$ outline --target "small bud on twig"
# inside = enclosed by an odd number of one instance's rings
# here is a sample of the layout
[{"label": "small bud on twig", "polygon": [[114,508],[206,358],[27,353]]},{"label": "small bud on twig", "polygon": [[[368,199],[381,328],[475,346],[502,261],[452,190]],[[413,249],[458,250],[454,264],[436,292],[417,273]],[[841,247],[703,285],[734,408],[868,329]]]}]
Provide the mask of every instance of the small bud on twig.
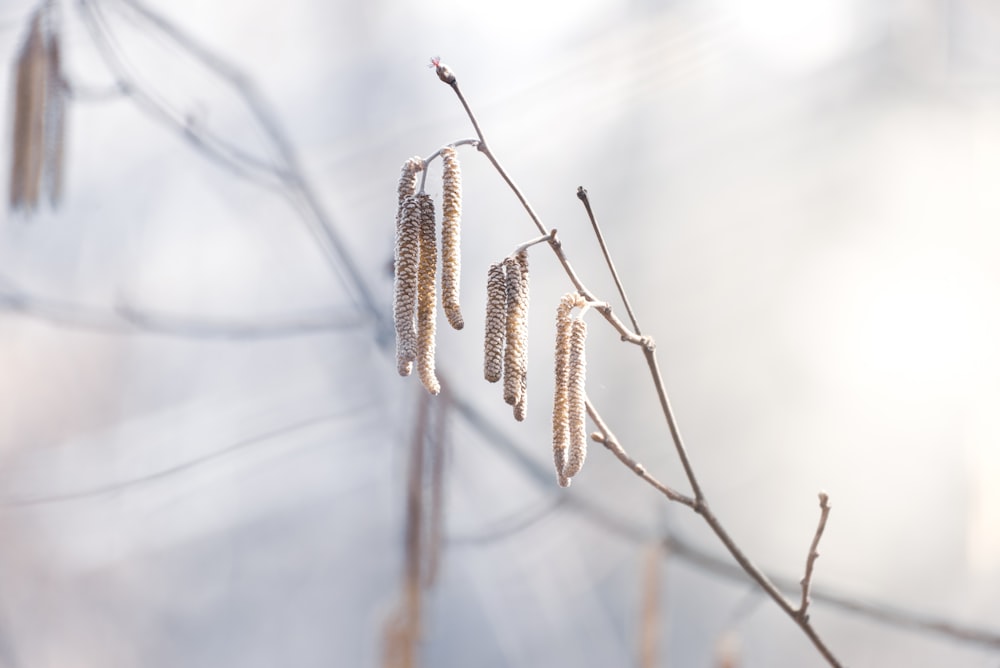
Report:
[{"label": "small bud on twig", "polygon": [[435,69],[438,76],[442,82],[450,85],[456,83],[456,78],[447,65],[446,65],[441,62],[439,57],[435,57],[431,59],[431,64]]}]

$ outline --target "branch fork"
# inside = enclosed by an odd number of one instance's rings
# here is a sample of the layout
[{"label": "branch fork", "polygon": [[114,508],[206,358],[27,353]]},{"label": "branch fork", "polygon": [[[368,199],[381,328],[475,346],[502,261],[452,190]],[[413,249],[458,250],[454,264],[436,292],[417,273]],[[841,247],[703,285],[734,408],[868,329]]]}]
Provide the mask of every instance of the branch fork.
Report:
[{"label": "branch fork", "polygon": [[[642,335],[627,295],[591,207],[587,191],[581,186],[576,193],[585,207],[607,264],[630,319],[631,330],[612,311],[610,305],[600,302],[585,286],[572,267],[561,242],[543,223],[522,192],[490,150],[477,120],[462,92],[452,71],[436,58],[431,61],[440,79],[452,88],[466,112],[478,138],[477,149],[483,153],[520,202],[539,232],[548,242],[578,294],[593,305],[621,336],[622,340],[641,347],[674,447],[693,493],[693,497],[682,494],[662,483],[648,473],[645,467],[627,455],[607,425],[590,402],[586,400],[586,412],[599,429],[590,438],[602,444],[637,475],[671,500],[687,506],[702,517],[741,567],[803,631],[831,667],[842,666],[809,622],[807,609],[814,562],[818,555],[817,548],[829,509],[821,497],[821,519],[807,560],[806,575],[802,580],[803,593],[802,602],[797,609],[743,552],[711,511],[694,471],[672,410],[655,353],[655,345],[652,339]],[[568,478],[560,474],[560,484],[568,485]],[[557,451],[556,462],[559,471],[560,458]]]}]

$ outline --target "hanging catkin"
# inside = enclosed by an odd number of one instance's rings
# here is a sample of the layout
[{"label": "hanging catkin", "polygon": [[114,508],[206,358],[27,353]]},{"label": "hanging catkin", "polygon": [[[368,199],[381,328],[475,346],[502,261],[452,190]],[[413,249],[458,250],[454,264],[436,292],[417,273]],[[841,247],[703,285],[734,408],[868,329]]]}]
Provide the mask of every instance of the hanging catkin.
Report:
[{"label": "hanging catkin", "polygon": [[32,17],[28,36],[18,56],[16,67],[16,79],[14,113],[14,131],[13,135],[9,201],[12,208],[23,207],[30,210],[37,205],[44,163],[46,94],[48,90],[47,53],[42,27],[42,12],[38,11]]},{"label": "hanging catkin", "polygon": [[442,270],[441,285],[443,309],[450,325],[458,331],[465,326],[459,303],[460,269],[460,228],[462,188],[460,167],[455,149],[451,147],[446,147],[440,151],[443,163],[442,226]]},{"label": "hanging catkin", "polygon": [[418,201],[420,218],[417,314],[417,367],[421,382],[430,393],[435,395],[440,392],[440,385],[435,372],[436,285],[437,253],[434,203],[427,193],[420,193],[415,197]]},{"label": "hanging catkin", "polygon": [[557,308],[556,319],[555,367],[554,396],[552,420],[553,434],[553,454],[556,473],[560,486],[569,486],[569,479],[564,477],[569,439],[569,366],[572,322],[570,318],[570,313],[578,297],[577,293],[568,293],[562,297]]},{"label": "hanging catkin", "polygon": [[395,249],[394,316],[396,334],[397,368],[400,375],[407,376],[412,372],[412,363],[417,357],[417,332],[415,321],[418,293],[418,272],[421,216],[419,199],[414,195],[408,195],[402,200],[397,218]]},{"label": "hanging catkin", "polygon": [[412,372],[412,361],[416,359],[417,338],[414,318],[416,314],[419,241],[419,204],[415,198],[418,173],[423,169],[423,161],[418,157],[412,157],[403,164],[397,188],[397,199],[394,280],[394,315],[397,344],[397,367],[400,375],[407,376]]},{"label": "hanging catkin", "polygon": [[519,306],[521,313],[521,334],[522,342],[520,348],[519,366],[520,388],[517,401],[514,405],[513,415],[517,421],[522,421],[526,418],[527,400],[527,317],[529,293],[529,272],[527,251],[520,251],[515,257],[520,270],[521,280],[521,291],[522,295],[519,302]]},{"label": "hanging catkin", "polygon": [[582,319],[572,319],[571,324],[570,350],[568,362],[568,415],[569,449],[564,475],[567,480],[573,477],[581,470],[586,456],[587,438],[585,427],[586,409],[585,380],[586,372],[585,345],[587,330],[587,324]]},{"label": "hanging catkin", "polygon": [[490,266],[488,271],[484,350],[484,376],[486,380],[492,383],[499,381],[502,376],[506,329],[506,288],[504,270],[502,263],[495,263]]},{"label": "hanging catkin", "polygon": [[506,296],[507,300],[506,333],[504,364],[504,401],[513,406],[517,404],[522,394],[526,361],[527,339],[527,325],[526,320],[528,304],[528,296],[527,251],[522,251],[514,257],[509,257],[504,260],[504,267],[506,275]]}]

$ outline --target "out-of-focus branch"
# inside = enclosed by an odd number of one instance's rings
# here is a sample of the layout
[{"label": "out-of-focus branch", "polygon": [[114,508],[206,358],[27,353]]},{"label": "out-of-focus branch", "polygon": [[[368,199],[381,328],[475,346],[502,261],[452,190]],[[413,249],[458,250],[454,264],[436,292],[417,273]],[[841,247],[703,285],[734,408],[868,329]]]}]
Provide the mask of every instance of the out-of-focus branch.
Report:
[{"label": "out-of-focus branch", "polygon": [[244,320],[215,318],[209,319],[158,312],[127,304],[120,304],[113,310],[33,295],[13,287],[9,281],[0,286],[0,309],[60,326],[120,335],[134,334],[138,332],[195,339],[217,339],[250,340],[282,338],[358,328],[370,324],[369,320],[355,309],[283,315],[269,320]]},{"label": "out-of-focus branch", "polygon": [[174,43],[237,93],[268,138],[277,157],[275,164],[247,154],[200,125],[192,123],[187,115],[174,111],[154,93],[136,82],[130,73],[123,55],[115,46],[114,36],[103,15],[101,4],[95,0],[80,0],[79,5],[89,32],[108,66],[143,111],[185,137],[208,157],[250,180],[278,189],[292,204],[322,250],[331,268],[343,278],[356,303],[376,325],[379,339],[389,338],[391,321],[380,308],[351,252],[319,200],[299,164],[298,157],[270,108],[251,81],[236,68],[168,20],[136,0],[112,0],[120,7],[146,23],[148,27]]},{"label": "out-of-focus branch", "polygon": [[208,463],[231,455],[249,448],[265,444],[290,433],[342,418],[357,415],[364,407],[356,406],[321,415],[314,416],[238,441],[219,450],[149,474],[80,490],[51,494],[15,495],[0,499],[0,507],[17,508],[56,504],[87,499],[110,494],[116,494],[137,487],[143,486],[187,472]]}]

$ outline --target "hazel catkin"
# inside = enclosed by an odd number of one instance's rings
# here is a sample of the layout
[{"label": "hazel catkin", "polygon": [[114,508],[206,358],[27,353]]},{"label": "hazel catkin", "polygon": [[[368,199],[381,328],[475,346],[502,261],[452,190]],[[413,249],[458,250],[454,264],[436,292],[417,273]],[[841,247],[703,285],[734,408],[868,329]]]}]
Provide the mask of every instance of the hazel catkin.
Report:
[{"label": "hazel catkin", "polygon": [[393,305],[397,350],[397,369],[401,376],[409,376],[412,370],[412,362],[416,359],[417,341],[415,322],[417,295],[420,215],[419,202],[415,197],[418,173],[423,169],[423,160],[414,156],[403,163],[397,188],[396,232],[394,254],[394,294]]},{"label": "hazel catkin", "polygon": [[416,195],[410,195],[403,198],[397,218],[395,247],[394,298],[393,308],[396,336],[397,368],[400,375],[409,376],[412,370],[412,363],[417,357],[417,333],[415,319],[418,296],[418,276],[420,221],[420,205]]},{"label": "hazel catkin", "polygon": [[441,150],[443,166],[442,219],[441,245],[442,261],[441,289],[443,309],[450,325],[458,331],[465,326],[459,303],[460,269],[460,228],[462,188],[460,166],[454,147],[446,147]]},{"label": "hazel catkin", "polygon": [[552,421],[553,435],[553,455],[555,468],[559,484],[564,487],[569,485],[569,481],[563,474],[566,462],[569,437],[568,418],[568,377],[571,331],[570,313],[575,304],[576,295],[571,292],[562,297],[556,311],[556,336],[554,360],[555,371]]},{"label": "hazel catkin", "polygon": [[517,256],[505,258],[504,263],[506,283],[506,334],[504,364],[504,401],[513,406],[519,402],[523,389],[527,350],[527,328],[528,290],[527,251],[521,251]]},{"label": "hazel catkin", "polygon": [[419,249],[417,307],[417,369],[421,382],[430,393],[435,395],[440,392],[440,384],[435,374],[436,294],[437,246],[436,241],[435,216],[433,200],[425,193],[419,193],[415,196],[419,204]]},{"label": "hazel catkin", "polygon": [[502,376],[506,333],[506,285],[504,269],[502,263],[494,263],[489,267],[487,281],[487,295],[484,346],[484,376],[486,380],[492,383],[499,381]]},{"label": "hazel catkin", "polygon": [[563,476],[568,480],[581,470],[586,456],[587,438],[585,425],[586,409],[585,379],[586,375],[585,344],[588,325],[581,319],[573,319],[571,323],[570,351],[568,363],[568,415],[569,449]]}]

